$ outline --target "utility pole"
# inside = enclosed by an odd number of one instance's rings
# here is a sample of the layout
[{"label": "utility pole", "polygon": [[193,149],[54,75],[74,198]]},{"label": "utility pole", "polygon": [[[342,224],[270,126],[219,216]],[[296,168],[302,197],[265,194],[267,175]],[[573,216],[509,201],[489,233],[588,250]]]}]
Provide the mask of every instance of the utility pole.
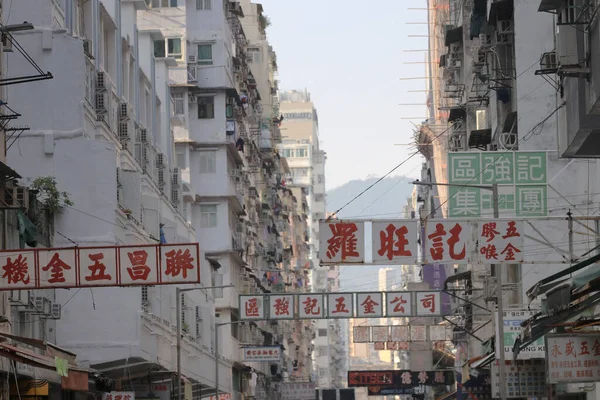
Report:
[{"label": "utility pole", "polygon": [[239,320],[238,321],[234,321],[219,323],[215,323],[215,400],[219,400],[219,328],[226,325],[232,325],[241,323],[249,321]]},{"label": "utility pole", "polygon": [[[497,283],[496,297],[498,317],[497,332],[496,338],[500,354],[495,355],[499,362],[499,366],[500,396],[501,400],[506,400],[506,388],[504,384],[506,383],[506,370],[504,344],[504,334],[503,330],[504,326],[502,278],[503,270],[502,272],[503,264],[492,264],[491,267],[496,277]],[[447,186],[465,188],[465,187],[482,189],[492,191],[493,209],[494,220],[499,218],[499,207],[498,184],[484,185],[468,185],[412,181],[413,185],[432,186]]]},{"label": "utility pole", "polygon": [[182,289],[176,286],[176,332],[177,336],[176,341],[177,374],[178,382],[177,386],[178,388],[177,399],[182,400],[182,389],[181,356],[181,307],[182,293],[196,290],[217,289],[233,287],[233,285],[227,285],[223,286],[199,287],[190,288],[186,288]]}]

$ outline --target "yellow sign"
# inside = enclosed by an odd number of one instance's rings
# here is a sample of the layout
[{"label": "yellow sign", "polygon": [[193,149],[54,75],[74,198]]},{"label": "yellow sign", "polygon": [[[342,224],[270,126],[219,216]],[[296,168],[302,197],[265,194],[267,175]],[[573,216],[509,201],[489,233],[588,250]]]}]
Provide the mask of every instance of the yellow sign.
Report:
[{"label": "yellow sign", "polygon": [[29,397],[40,396],[49,396],[49,384],[47,380],[18,380],[18,389],[13,382],[11,383],[10,390],[10,395],[23,397],[25,396]]}]

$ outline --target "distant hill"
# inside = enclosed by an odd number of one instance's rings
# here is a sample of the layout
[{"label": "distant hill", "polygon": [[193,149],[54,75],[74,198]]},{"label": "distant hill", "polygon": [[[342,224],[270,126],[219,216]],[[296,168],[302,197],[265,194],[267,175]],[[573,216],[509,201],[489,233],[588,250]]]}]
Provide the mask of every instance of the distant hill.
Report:
[{"label": "distant hill", "polygon": [[[409,184],[416,178],[389,177],[383,180],[337,214],[339,218],[366,218],[371,219],[402,218],[402,207],[406,204],[407,198],[411,196],[413,185]],[[345,291],[354,290],[358,291],[371,290],[378,290],[378,272],[381,266],[341,266],[340,279],[341,289]],[[327,192],[327,212],[334,212],[355,196],[375,182],[379,178],[369,178],[364,180],[353,180],[341,186]]]},{"label": "distant hill", "polygon": [[[405,203],[407,198],[411,196],[413,185],[409,184],[416,178],[390,177],[383,180],[337,214],[339,218],[365,218],[374,219],[401,217],[402,208]],[[363,180],[352,180],[343,185],[328,191],[327,194],[327,212],[333,212],[340,208],[347,202],[378,180],[374,177]]]}]

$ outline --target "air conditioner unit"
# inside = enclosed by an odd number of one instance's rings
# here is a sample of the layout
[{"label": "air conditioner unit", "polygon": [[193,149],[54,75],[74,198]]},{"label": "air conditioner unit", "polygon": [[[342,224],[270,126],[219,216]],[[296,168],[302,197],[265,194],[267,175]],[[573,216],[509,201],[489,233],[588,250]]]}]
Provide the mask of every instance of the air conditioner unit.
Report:
[{"label": "air conditioner unit", "polygon": [[161,170],[158,170],[158,185],[160,186],[164,186],[165,184],[164,174],[164,170],[163,169],[159,169]]},{"label": "air conditioner unit", "polygon": [[187,56],[187,60],[188,64],[196,64],[197,62],[197,60],[196,55],[193,55],[191,54]]},{"label": "air conditioner unit", "polygon": [[159,168],[164,168],[164,155],[163,153],[159,153],[157,154],[156,163],[156,167]]},{"label": "air conditioner unit", "polygon": [[173,168],[173,185],[179,185],[180,180],[179,177],[179,169],[180,168],[177,167]]},{"label": "air conditioner unit", "polygon": [[102,71],[99,71],[97,74],[96,85],[96,89],[101,90],[107,89],[106,88],[106,73]]},{"label": "air conditioner unit", "polygon": [[141,128],[140,131],[140,141],[143,143],[147,143],[148,141],[148,132],[146,128]]},{"label": "air conditioner unit", "polygon": [[19,187],[12,187],[10,188],[5,188],[5,193],[4,202],[7,206],[12,207],[19,208],[23,208],[27,209],[29,206],[29,191],[27,188]]},{"label": "air conditioner unit", "polygon": [[129,132],[129,123],[127,122],[120,122],[119,125],[119,136],[120,140],[128,140],[130,139]]},{"label": "air conditioner unit", "polygon": [[52,304],[51,308],[51,312],[50,315],[52,319],[59,319],[61,318],[61,314],[62,308],[61,304]]},{"label": "air conditioner unit", "polygon": [[99,112],[105,112],[106,110],[105,93],[96,93],[96,111]]},{"label": "air conditioner unit", "polygon": [[86,55],[91,57],[93,54],[93,47],[92,40],[88,39],[84,39],[83,42],[83,46],[84,52]]},{"label": "air conditioner unit", "polygon": [[171,200],[174,206],[176,206],[178,205],[180,201],[179,194],[179,188],[177,187],[173,187],[175,188],[172,188],[171,196]]},{"label": "air conditioner unit", "polygon": [[188,82],[196,82],[197,80],[197,65],[195,64],[188,64],[187,69],[188,78]]},{"label": "air conditioner unit", "polygon": [[31,291],[27,290],[12,290],[11,289],[9,298],[10,302],[17,306],[29,306],[32,300],[32,298]]},{"label": "air conditioner unit", "polygon": [[45,315],[50,315],[51,313],[52,306],[52,302],[48,299],[45,297],[35,297],[34,304],[37,311]]},{"label": "air conditioner unit", "polygon": [[128,104],[125,102],[121,102],[120,105],[120,118],[122,119],[126,119],[129,117],[128,108]]},{"label": "air conditioner unit", "polygon": [[149,160],[148,159],[148,148],[147,146],[143,146],[142,149],[142,164],[148,164]]}]

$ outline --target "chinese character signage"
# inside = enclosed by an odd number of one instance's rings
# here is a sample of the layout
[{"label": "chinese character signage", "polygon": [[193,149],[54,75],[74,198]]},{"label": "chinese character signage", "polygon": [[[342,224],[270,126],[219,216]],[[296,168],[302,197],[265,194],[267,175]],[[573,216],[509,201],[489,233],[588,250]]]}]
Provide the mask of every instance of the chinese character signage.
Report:
[{"label": "chinese character signage", "polygon": [[329,318],[353,318],[353,301],[354,297],[352,293],[338,293],[336,294],[328,295],[328,307],[327,314]]},{"label": "chinese character signage", "polygon": [[483,263],[491,263],[495,262],[502,263],[521,263],[524,259],[523,255],[524,251],[524,221],[520,220],[481,220],[479,223],[479,250],[480,258]]},{"label": "chinese character signage", "polygon": [[265,297],[260,295],[240,295],[240,305],[241,319],[248,320],[258,320],[265,319],[266,316],[264,311],[264,307]]},{"label": "chinese character signage", "polygon": [[518,360],[516,361],[506,362],[506,382],[500,382],[499,375],[498,360],[491,365],[492,398],[500,398],[500,384],[504,384],[507,398],[533,398],[548,397],[550,386],[546,379],[545,360]]},{"label": "chinese character signage", "polygon": [[440,304],[442,291],[429,290],[429,291],[381,292],[359,292],[286,294],[249,294],[239,295],[240,320],[264,320],[337,318],[343,319],[358,318],[373,318],[415,316],[426,317],[434,317],[442,315]]},{"label": "chinese character signage", "polygon": [[[504,329],[503,328],[505,360],[513,360],[513,347],[517,338],[522,334],[522,329],[521,324],[532,317],[538,312],[535,310],[509,309],[504,311],[503,315]],[[540,338],[526,348],[520,351],[517,357],[518,360],[546,358],[546,350],[543,338]],[[497,311],[495,315],[496,334],[498,334],[498,324]],[[495,351],[499,352],[498,342],[496,340],[496,347]]]},{"label": "chinese character signage", "polygon": [[281,348],[278,346],[265,346],[261,347],[242,347],[243,357],[244,362],[274,361],[279,361],[281,357]]},{"label": "chinese character signage", "polygon": [[397,220],[395,221],[373,221],[372,226],[372,259],[374,264],[398,263],[401,264],[412,264],[416,262],[418,258],[417,231],[417,220]]},{"label": "chinese character signage", "polygon": [[63,288],[150,285],[196,283],[200,283],[199,245],[195,244],[173,244],[126,246],[9,250],[0,253],[0,290],[47,288]]},{"label": "chinese character signage", "polygon": [[316,388],[315,383],[303,382],[283,382],[280,384],[281,396],[281,400],[314,400],[315,398]]},{"label": "chinese character signage", "polygon": [[325,313],[324,296],[317,294],[299,294],[298,297],[298,315],[300,319],[316,319],[323,318]]},{"label": "chinese character signage", "polygon": [[364,222],[337,220],[333,220],[329,222],[320,221],[320,252],[322,264],[340,264],[363,263],[365,259],[365,229]]},{"label": "chinese character signage", "polygon": [[[448,154],[448,183],[455,185],[480,185],[489,186],[496,183],[499,188],[499,207],[501,214],[513,214],[519,217],[547,216],[547,152],[511,151],[507,152],[452,152]],[[449,217],[470,218],[493,214],[492,192],[486,189],[470,187],[450,186],[449,191]]]},{"label": "chinese character signage", "polygon": [[357,317],[362,318],[379,317],[383,317],[383,293],[357,293],[357,306],[356,304],[357,312]]},{"label": "chinese character signage", "polygon": [[371,341],[370,338],[370,327],[368,326],[354,326],[353,329],[353,342],[356,343],[367,343]]},{"label": "chinese character signage", "polygon": [[397,317],[412,316],[412,309],[413,305],[412,300],[412,292],[386,292],[386,306],[387,316],[392,317]]},{"label": "chinese character signage", "polygon": [[295,315],[295,303],[294,305],[295,296],[291,295],[273,295],[269,297],[270,309],[269,316],[271,320],[284,319],[293,319]]},{"label": "chinese character signage", "polygon": [[135,400],[135,393],[133,392],[112,392],[108,393],[103,393],[102,395],[102,399],[105,400]]},{"label": "chinese character signage", "polygon": [[469,245],[470,243],[471,229],[469,221],[429,220],[425,228],[425,256],[427,261],[436,263],[465,264],[469,261],[468,257],[470,250]]},{"label": "chinese character signage", "polygon": [[443,370],[433,371],[390,370],[388,371],[348,371],[348,387],[367,387],[371,386],[394,387],[412,387],[420,385],[428,386],[451,385],[454,383],[454,375],[452,371]]},{"label": "chinese character signage", "polygon": [[552,384],[561,383],[577,383],[596,382],[600,381],[600,333],[574,333],[570,334],[550,334],[546,335],[548,382]]},{"label": "chinese character signage", "polygon": [[441,292],[437,291],[437,292],[415,292],[416,302],[416,316],[437,316],[441,315],[440,309],[441,295],[440,297]]}]

